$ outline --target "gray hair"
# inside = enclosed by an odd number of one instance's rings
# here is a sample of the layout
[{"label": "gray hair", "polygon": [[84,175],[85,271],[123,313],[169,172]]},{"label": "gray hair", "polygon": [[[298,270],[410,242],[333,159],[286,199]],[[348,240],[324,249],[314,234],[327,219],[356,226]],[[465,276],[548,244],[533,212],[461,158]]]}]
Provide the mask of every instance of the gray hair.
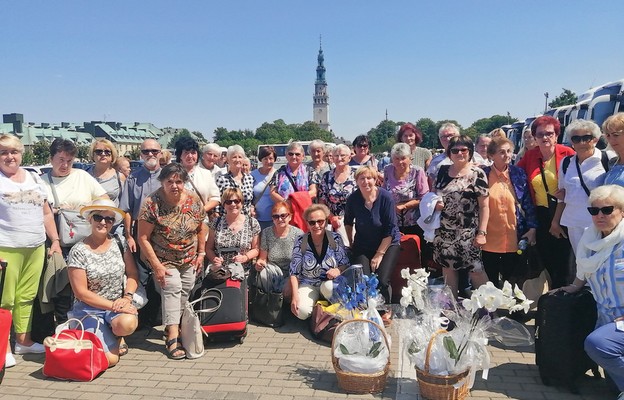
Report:
[{"label": "gray hair", "polygon": [[286,151],[288,152],[296,150],[300,150],[303,155],[305,153],[302,145],[299,142],[293,141],[288,146]]},{"label": "gray hair", "polygon": [[219,155],[221,154],[221,148],[218,144],[214,143],[208,143],[202,147],[202,154],[209,153],[207,152],[212,152]]},{"label": "gray hair", "polygon": [[438,133],[439,137],[444,131],[449,130],[454,130],[459,137],[460,133],[460,130],[458,126],[452,123],[444,123],[439,129]]},{"label": "gray hair", "polygon": [[597,200],[608,200],[617,208],[624,211],[624,187],[617,185],[604,185],[598,187],[591,191],[588,201],[589,205],[593,204]]},{"label": "gray hair", "polygon": [[325,153],[333,151],[334,147],[335,149],[336,144],[332,143],[325,143]]},{"label": "gray hair", "polygon": [[317,148],[321,148],[324,152],[325,150],[325,143],[322,141],[318,139],[315,139],[310,142],[308,146],[308,153],[311,157],[313,149]]},{"label": "gray hair", "polygon": [[564,138],[564,143],[570,143],[570,139],[573,134],[577,132],[587,132],[591,134],[595,138],[600,138],[602,133],[599,126],[594,122],[590,120],[577,119],[572,121],[566,128]]},{"label": "gray hair", "polygon": [[412,158],[411,150],[409,145],[405,143],[399,142],[401,143],[397,143],[392,146],[390,154],[392,159],[397,158],[402,158],[400,159],[407,157]]},{"label": "gray hair", "polygon": [[349,154],[350,157],[351,153],[351,149],[347,145],[340,143],[342,144],[338,144],[332,148],[332,154],[337,154],[339,150],[343,150]]},{"label": "gray hair", "polygon": [[231,145],[233,146],[229,146],[227,150],[227,157],[228,159],[232,157],[232,156],[236,154],[240,154],[244,157],[242,158],[246,157],[245,152],[242,146],[238,145]]}]

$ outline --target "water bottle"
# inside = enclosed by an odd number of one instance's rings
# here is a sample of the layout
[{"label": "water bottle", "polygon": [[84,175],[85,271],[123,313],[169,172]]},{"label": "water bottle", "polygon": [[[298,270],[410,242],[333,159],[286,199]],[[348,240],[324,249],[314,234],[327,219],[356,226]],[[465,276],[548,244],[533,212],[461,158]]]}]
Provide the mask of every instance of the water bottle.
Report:
[{"label": "water bottle", "polygon": [[518,243],[518,247],[517,254],[520,255],[527,249],[528,245],[528,241],[526,238],[522,238]]}]

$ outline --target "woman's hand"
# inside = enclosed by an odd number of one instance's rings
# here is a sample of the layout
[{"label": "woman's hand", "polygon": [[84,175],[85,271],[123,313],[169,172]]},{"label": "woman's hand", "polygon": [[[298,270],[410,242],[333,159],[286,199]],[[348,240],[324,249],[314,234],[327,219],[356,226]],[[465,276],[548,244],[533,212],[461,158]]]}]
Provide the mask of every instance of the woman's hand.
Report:
[{"label": "woman's hand", "polygon": [[332,280],[338,277],[341,273],[340,269],[338,268],[331,268],[327,271],[326,275],[327,279]]},{"label": "woman's hand", "polygon": [[481,233],[478,233],[475,237],[473,243],[474,246],[480,249],[481,248],[485,245],[487,241],[485,235]]},{"label": "woman's hand", "polygon": [[341,224],[341,218],[337,216],[333,215],[332,214],[329,218],[329,222],[330,222],[334,231],[335,231],[340,228]]},{"label": "woman's hand", "polygon": [[224,260],[223,259],[222,257],[217,256],[213,258],[211,265],[211,270],[215,271],[219,269],[222,265]]},{"label": "woman's hand", "polygon": [[159,266],[155,266],[152,268],[154,276],[154,280],[159,284],[161,288],[165,286],[166,282],[165,277],[167,276],[171,276],[171,272],[167,271],[167,270],[161,263]]},{"label": "woman's hand", "polygon": [[237,254],[237,255],[233,257],[233,262],[242,263],[240,264],[245,263],[249,261],[249,257],[247,255],[243,254]]},{"label": "woman's hand", "polygon": [[566,190],[562,188],[563,189],[558,189],[554,194],[553,196],[559,200],[562,201],[565,199]]},{"label": "woman's hand", "polygon": [[439,201],[436,203],[435,210],[438,211],[442,211],[444,207],[444,205],[443,201]]},{"label": "woman's hand", "polygon": [[521,237],[524,238],[528,241],[528,244],[532,246],[536,244],[536,230],[535,228],[531,228]]},{"label": "woman's hand", "polygon": [[549,233],[555,237],[556,238],[567,238],[567,236],[564,231],[560,224],[556,223],[553,219],[549,232]]},{"label": "woman's hand", "polygon": [[127,314],[136,315],[138,315],[138,311],[134,305],[130,304],[129,306],[125,306],[120,312]]},{"label": "woman's hand", "polygon": [[293,291],[291,302],[291,312],[294,314],[292,315],[298,316],[298,295],[297,291]]},{"label": "woman's hand", "polygon": [[60,241],[58,240],[54,240],[51,244],[48,252],[48,256],[50,256],[55,253],[62,254],[62,250],[60,245]]},{"label": "woman's hand", "polygon": [[194,266],[196,274],[199,274],[201,271],[203,267],[205,256],[205,252],[204,254],[200,253],[197,253],[195,260],[195,264]]},{"label": "woman's hand", "polygon": [[395,207],[397,213],[401,213],[407,209],[406,205],[404,204],[397,204]]},{"label": "woman's hand", "polygon": [[256,271],[260,272],[261,271],[266,267],[267,262],[265,259],[261,259],[259,258],[256,263],[255,266]]},{"label": "woman's hand", "polygon": [[374,272],[379,266],[380,265],[383,258],[384,254],[380,253],[381,252],[376,252],[374,256],[372,258],[370,262],[371,273],[372,272]]},{"label": "woman's hand", "polygon": [[126,312],[125,308],[129,309],[132,304],[131,299],[125,296],[120,298],[113,301],[112,307],[112,311],[118,313],[122,312]]}]

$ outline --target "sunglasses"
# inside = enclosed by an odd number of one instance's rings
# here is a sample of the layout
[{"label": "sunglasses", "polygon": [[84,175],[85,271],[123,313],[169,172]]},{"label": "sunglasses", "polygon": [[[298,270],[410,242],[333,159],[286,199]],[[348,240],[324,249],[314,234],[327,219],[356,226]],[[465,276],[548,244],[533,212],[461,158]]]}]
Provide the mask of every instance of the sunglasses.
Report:
[{"label": "sunglasses", "polygon": [[318,220],[308,220],[307,223],[311,226],[319,225],[323,225],[326,221],[325,219],[322,219]]},{"label": "sunglasses", "polygon": [[272,219],[275,220],[281,219],[284,220],[291,215],[287,213],[282,213],[284,214],[276,214],[272,215]]},{"label": "sunglasses", "polygon": [[241,203],[241,200],[239,199],[229,199],[224,201],[224,204],[229,205],[233,205],[231,204],[237,205]]},{"label": "sunglasses", "polygon": [[289,152],[288,151],[288,155],[292,157],[293,156],[297,156],[297,157],[301,156],[301,153]]},{"label": "sunglasses", "polygon": [[614,206],[607,206],[603,207],[587,207],[588,212],[593,216],[597,216],[601,211],[603,215],[611,215],[614,210]]},{"label": "sunglasses", "polygon": [[467,148],[453,148],[449,151],[453,154],[459,154],[461,152],[462,154],[467,153],[468,153],[469,149]]},{"label": "sunglasses", "polygon": [[370,146],[367,144],[359,144],[355,147],[363,148],[367,148]]},{"label": "sunglasses", "polygon": [[155,149],[141,149],[141,153],[144,155],[154,154],[158,154],[162,151],[161,150]]},{"label": "sunglasses", "polygon": [[577,144],[581,143],[582,142],[590,142],[594,137],[593,135],[589,134],[590,135],[576,136],[571,136],[570,140],[571,138],[572,143]]},{"label": "sunglasses", "polygon": [[95,222],[99,223],[103,221],[103,220],[108,224],[113,224],[115,221],[115,217],[107,217],[97,214],[93,214],[92,217]]},{"label": "sunglasses", "polygon": [[555,136],[555,132],[543,132],[545,133],[540,132],[535,134],[535,137],[539,139],[546,137],[550,137]]},{"label": "sunglasses", "polygon": [[104,156],[109,156],[112,154],[111,150],[97,149],[95,151],[94,149],[94,154],[98,155],[99,156],[106,155]]}]

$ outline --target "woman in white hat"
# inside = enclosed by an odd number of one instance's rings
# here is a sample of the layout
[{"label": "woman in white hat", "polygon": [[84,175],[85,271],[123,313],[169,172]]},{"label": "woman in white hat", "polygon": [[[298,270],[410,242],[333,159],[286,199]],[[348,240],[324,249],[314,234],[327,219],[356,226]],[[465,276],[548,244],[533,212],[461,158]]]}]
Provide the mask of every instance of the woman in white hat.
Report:
[{"label": "woman in white hat", "polygon": [[120,346],[122,338],[131,334],[136,330],[138,324],[137,309],[131,302],[138,285],[138,273],[134,259],[125,242],[110,235],[111,228],[122,221],[125,213],[115,206],[114,202],[109,199],[98,199],[80,210],[81,215],[91,223],[91,234],[73,246],[70,250],[67,263],[69,278],[75,298],[75,302],[69,314],[75,318],[82,319],[85,329],[95,333],[101,339],[110,366],[114,366],[119,360],[119,356],[127,352],[127,345]]}]

